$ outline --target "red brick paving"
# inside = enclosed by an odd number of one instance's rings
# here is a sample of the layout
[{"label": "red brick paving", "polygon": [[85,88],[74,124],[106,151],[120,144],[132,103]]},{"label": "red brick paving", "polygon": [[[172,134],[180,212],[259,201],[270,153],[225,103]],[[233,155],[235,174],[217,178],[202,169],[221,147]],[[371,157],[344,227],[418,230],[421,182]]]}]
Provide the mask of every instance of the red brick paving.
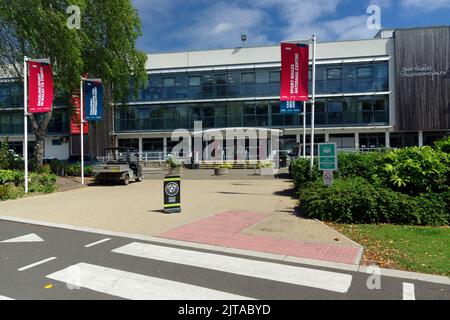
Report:
[{"label": "red brick paving", "polygon": [[288,239],[246,235],[240,233],[245,229],[262,221],[270,216],[269,214],[239,211],[231,211],[218,214],[190,224],[171,230],[160,235],[162,237],[179,240],[249,250],[312,259],[323,260],[342,263],[352,264],[356,264],[360,249],[358,247],[334,245],[306,242]]}]

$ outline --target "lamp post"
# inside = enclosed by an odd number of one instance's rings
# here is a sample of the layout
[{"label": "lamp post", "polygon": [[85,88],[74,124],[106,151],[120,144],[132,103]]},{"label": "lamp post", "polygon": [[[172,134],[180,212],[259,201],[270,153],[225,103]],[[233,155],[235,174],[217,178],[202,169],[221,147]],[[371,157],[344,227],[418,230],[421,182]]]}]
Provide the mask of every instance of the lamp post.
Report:
[{"label": "lamp post", "polygon": [[315,136],[315,101],[316,79],[316,43],[317,39],[315,34],[314,33],[312,37],[313,47],[312,72],[312,89],[311,110],[311,157],[310,162],[311,160],[310,167],[311,171],[313,170],[314,166],[314,150],[315,140],[314,142]]},{"label": "lamp post", "polygon": [[24,142],[23,146],[24,166],[24,183],[25,193],[28,193],[28,95],[28,64],[29,58],[25,56],[24,59]]},{"label": "lamp post", "polygon": [[83,77],[81,77],[80,86],[80,138],[81,168],[80,167],[81,173],[81,185],[85,185],[84,172],[84,121],[83,117],[84,113],[83,114],[84,100],[84,94],[83,81],[86,79]]}]

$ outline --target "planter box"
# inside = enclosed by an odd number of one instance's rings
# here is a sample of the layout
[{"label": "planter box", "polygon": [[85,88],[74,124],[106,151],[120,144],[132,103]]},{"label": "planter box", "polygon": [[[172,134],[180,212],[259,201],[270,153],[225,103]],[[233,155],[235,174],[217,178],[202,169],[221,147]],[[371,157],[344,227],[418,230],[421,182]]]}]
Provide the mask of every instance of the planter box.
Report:
[{"label": "planter box", "polygon": [[229,171],[229,169],[225,168],[215,168],[214,171],[214,175],[219,176],[223,176],[228,175]]},{"label": "planter box", "polygon": [[265,176],[271,176],[275,175],[275,169],[273,168],[260,168],[256,169],[256,175]]}]

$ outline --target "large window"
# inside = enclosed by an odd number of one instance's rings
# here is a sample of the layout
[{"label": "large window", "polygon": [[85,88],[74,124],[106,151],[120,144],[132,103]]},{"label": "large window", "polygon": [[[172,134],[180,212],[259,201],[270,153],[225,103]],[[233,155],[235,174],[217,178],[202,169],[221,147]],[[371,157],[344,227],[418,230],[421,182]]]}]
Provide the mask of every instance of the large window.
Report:
[{"label": "large window", "polygon": [[164,149],[164,143],[163,138],[147,138],[142,140],[144,141],[142,142],[143,146],[143,152],[162,152]]},{"label": "large window", "polygon": [[382,148],[386,146],[386,134],[384,133],[371,133],[369,134],[360,134],[360,148],[363,149],[369,149]]},{"label": "large window", "polygon": [[[188,72],[168,75],[164,74],[150,74],[149,88],[143,89],[139,97],[140,101],[197,100],[224,98],[255,97],[274,97],[279,95],[280,87],[280,68],[253,69],[205,71],[192,74]],[[387,63],[376,63],[372,64],[360,64],[318,65],[316,71],[316,90],[317,94],[355,93],[388,91],[388,70]],[[309,86],[311,90],[311,69],[309,73]],[[0,105],[3,98],[0,90]]]},{"label": "large window", "polygon": [[[116,121],[115,130],[119,132],[134,131],[169,131],[182,128],[193,130],[195,121],[201,121],[204,129],[234,127],[265,127],[280,128],[299,127],[303,125],[302,117],[298,114],[282,114],[280,110],[280,102],[276,100],[263,100],[263,101],[199,103],[141,106],[132,106],[127,110],[119,110],[115,113]],[[388,102],[387,96],[366,97],[320,98],[316,101],[315,110],[315,122],[318,127],[332,127],[378,125],[385,125],[389,123]],[[307,126],[311,124],[311,105],[307,103]]]},{"label": "large window", "polygon": [[139,139],[118,139],[118,144],[119,148],[124,148],[128,149],[139,150]]},{"label": "large window", "polygon": [[400,148],[405,147],[418,146],[418,140],[419,136],[418,132],[399,132],[395,133],[390,133],[390,146],[394,148]]},{"label": "large window", "polygon": [[330,134],[329,139],[330,142],[334,142],[336,143],[338,148],[341,149],[354,149],[355,147],[355,135],[353,134]]}]

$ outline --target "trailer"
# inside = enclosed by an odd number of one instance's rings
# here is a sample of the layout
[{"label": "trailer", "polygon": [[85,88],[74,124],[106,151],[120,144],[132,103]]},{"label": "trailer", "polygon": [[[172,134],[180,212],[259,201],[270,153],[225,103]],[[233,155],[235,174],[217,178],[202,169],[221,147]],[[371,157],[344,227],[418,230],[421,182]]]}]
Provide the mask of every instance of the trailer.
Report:
[{"label": "trailer", "polygon": [[133,179],[136,182],[142,182],[143,180],[142,166],[139,161],[139,155],[136,150],[123,148],[107,148],[105,151],[104,163],[93,166],[93,171],[97,183],[101,184],[120,183],[127,186]]}]

